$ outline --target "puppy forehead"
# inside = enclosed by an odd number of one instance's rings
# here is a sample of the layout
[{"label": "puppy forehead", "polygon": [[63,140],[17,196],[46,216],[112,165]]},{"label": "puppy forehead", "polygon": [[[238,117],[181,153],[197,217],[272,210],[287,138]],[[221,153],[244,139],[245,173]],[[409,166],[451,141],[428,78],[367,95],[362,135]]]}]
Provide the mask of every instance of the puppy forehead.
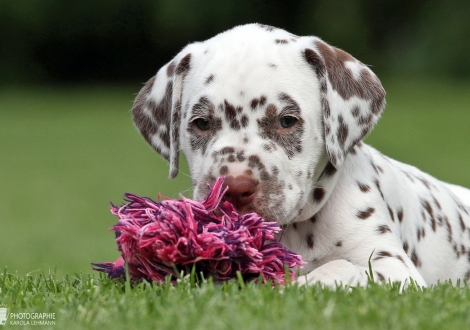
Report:
[{"label": "puppy forehead", "polygon": [[305,91],[305,85],[314,80],[315,74],[303,58],[302,51],[305,47],[312,44],[312,39],[308,37],[298,37],[280,29],[276,29],[257,24],[251,24],[238,27],[220,34],[206,41],[192,44],[185,48],[182,53],[191,53],[191,69],[185,78],[185,99],[194,105],[202,95],[212,95],[211,99],[218,102],[228,99],[234,102],[244,96],[249,100],[265,95],[272,100],[280,93],[287,93],[294,98],[294,91]]}]

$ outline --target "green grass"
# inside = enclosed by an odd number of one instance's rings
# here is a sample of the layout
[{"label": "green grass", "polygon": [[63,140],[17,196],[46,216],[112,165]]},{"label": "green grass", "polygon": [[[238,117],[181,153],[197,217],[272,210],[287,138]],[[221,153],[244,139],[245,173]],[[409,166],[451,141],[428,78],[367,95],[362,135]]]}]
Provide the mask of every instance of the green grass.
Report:
[{"label": "green grass", "polygon": [[385,286],[373,285],[366,289],[358,288],[351,291],[344,289],[333,291],[316,286],[307,288],[291,285],[282,289],[265,285],[247,284],[242,286],[235,280],[219,286],[209,282],[194,287],[187,278],[174,287],[168,284],[162,285],[140,284],[129,290],[124,284],[88,275],[73,275],[61,280],[49,275],[42,275],[20,277],[5,273],[0,275],[0,283],[3,293],[0,303],[9,306],[9,312],[17,313],[30,312],[55,313],[55,325],[48,327],[52,329],[254,329],[437,329],[466,329],[470,323],[470,287],[457,288],[447,284],[422,291],[412,288],[399,295],[397,286]]},{"label": "green grass", "polygon": [[142,195],[156,196],[159,191],[170,197],[178,197],[178,192],[187,191],[190,186],[190,180],[181,174],[174,182],[168,180],[167,165],[144,141],[133,127],[130,110],[134,95],[139,90],[137,85],[136,90],[126,89],[69,89],[7,90],[0,92],[0,197],[0,267],[7,266],[10,271],[17,271],[22,274],[39,269],[46,270],[57,270],[58,275],[69,273],[90,271],[89,261],[104,261],[114,259],[117,255],[112,232],[107,230],[117,221],[109,212],[109,202],[121,203],[123,194],[127,191]]},{"label": "green grass", "polygon": [[[430,328],[463,328],[469,324],[470,306],[469,288],[455,288],[445,284],[423,292],[410,291],[399,296],[396,289],[376,286],[351,292],[289,287],[282,293],[267,286],[251,285],[239,290],[237,282],[218,287],[208,283],[196,288],[185,282],[176,287],[140,285],[127,292],[123,286],[90,274],[90,262],[112,261],[118,256],[112,233],[108,229],[117,221],[108,211],[109,201],[120,203],[125,191],[156,197],[159,192],[175,199],[180,191],[191,197],[190,181],[187,175],[179,175],[175,181],[168,181],[168,165],[147,146],[132,125],[130,109],[134,97],[140,86],[129,88],[118,87],[48,88],[0,89],[0,269],[7,267],[5,272],[0,274],[0,305],[5,304],[13,311],[56,312],[57,328],[169,328],[240,329],[341,328]],[[469,136],[470,112],[470,82],[411,78],[407,79],[384,79],[388,102],[387,109],[376,128],[366,141],[390,157],[412,164],[441,179],[470,187],[470,149]],[[181,169],[187,174],[187,165]]]},{"label": "green grass", "polygon": [[470,187],[470,81],[406,78],[385,80],[383,84],[387,92],[387,106],[383,115],[373,132],[365,141],[370,144],[388,156],[413,165],[444,181]]}]

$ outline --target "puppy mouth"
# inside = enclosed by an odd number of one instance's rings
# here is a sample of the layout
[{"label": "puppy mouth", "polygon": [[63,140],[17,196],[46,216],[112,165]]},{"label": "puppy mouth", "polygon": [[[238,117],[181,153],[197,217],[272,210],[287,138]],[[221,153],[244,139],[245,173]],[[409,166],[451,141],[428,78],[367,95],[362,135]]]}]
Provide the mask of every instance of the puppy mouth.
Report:
[{"label": "puppy mouth", "polygon": [[235,209],[238,214],[243,216],[249,214],[254,213],[261,217],[266,221],[275,221],[277,220],[267,219],[265,213],[265,212],[254,204],[255,201],[251,202],[247,204],[238,204],[223,197],[222,202],[227,202],[231,204]]},{"label": "puppy mouth", "polygon": [[243,205],[238,205],[240,206],[234,205],[234,206],[237,212],[241,215],[246,215],[252,213],[254,213],[259,216],[265,221],[270,222],[278,222],[278,220],[275,216],[275,215],[270,212],[265,210],[265,209],[258,207],[253,203],[249,203],[251,204]]},{"label": "puppy mouth", "polygon": [[251,205],[247,205],[239,206],[234,205],[234,206],[239,214],[244,215],[251,213],[255,213],[259,215],[260,215],[258,211]]}]

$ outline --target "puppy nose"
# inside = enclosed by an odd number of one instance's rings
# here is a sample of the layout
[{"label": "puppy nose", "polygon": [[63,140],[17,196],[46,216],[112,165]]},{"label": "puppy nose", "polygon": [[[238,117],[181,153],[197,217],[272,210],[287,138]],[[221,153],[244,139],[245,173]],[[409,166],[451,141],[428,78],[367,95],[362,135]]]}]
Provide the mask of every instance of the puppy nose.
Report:
[{"label": "puppy nose", "polygon": [[227,176],[224,183],[228,188],[224,196],[224,200],[226,200],[233,204],[237,208],[239,208],[247,205],[251,203],[255,196],[258,189],[258,181],[248,176],[244,175],[234,177],[232,176]]}]

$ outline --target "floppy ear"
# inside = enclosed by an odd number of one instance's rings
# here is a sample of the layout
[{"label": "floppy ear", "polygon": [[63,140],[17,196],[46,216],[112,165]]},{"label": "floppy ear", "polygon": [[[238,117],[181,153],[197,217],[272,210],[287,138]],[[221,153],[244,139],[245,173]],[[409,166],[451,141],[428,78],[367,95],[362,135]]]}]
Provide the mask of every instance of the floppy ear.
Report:
[{"label": "floppy ear", "polygon": [[376,75],[365,65],[347,53],[337,48],[328,45],[318,38],[314,38],[312,48],[306,48],[303,54],[307,62],[314,68],[320,83],[320,89],[324,126],[324,135],[327,153],[330,161],[336,168],[340,166],[351,148],[368,134],[376,123],[385,105],[385,91]]},{"label": "floppy ear", "polygon": [[191,54],[188,54],[179,60],[177,58],[160,69],[156,75],[148,81],[138,94],[134,103],[132,110],[134,123],[149,144],[170,163],[170,178],[174,178],[178,173],[179,132],[180,128],[181,112],[181,101],[184,77],[190,67]]}]

